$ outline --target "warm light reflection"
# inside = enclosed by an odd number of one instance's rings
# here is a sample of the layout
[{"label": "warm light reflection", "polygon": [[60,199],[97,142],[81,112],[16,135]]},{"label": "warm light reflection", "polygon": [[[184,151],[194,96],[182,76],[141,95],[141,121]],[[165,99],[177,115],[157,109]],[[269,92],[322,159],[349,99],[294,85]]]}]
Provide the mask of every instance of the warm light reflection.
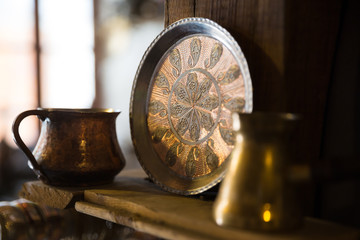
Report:
[{"label": "warm light reflection", "polygon": [[243,136],[241,134],[237,134],[236,137],[236,142],[240,144],[242,144],[243,140]]},{"label": "warm light reflection", "polygon": [[265,153],[265,164],[266,168],[271,168],[273,164],[273,155],[271,149],[270,150],[268,149]]},{"label": "warm light reflection", "polygon": [[271,214],[270,210],[265,210],[263,214],[263,218],[264,222],[269,222],[271,219]]},{"label": "warm light reflection", "polygon": [[229,173],[227,174],[233,175],[237,174],[234,172],[237,168],[238,165],[241,164],[242,152],[243,136],[240,134],[236,134],[236,145],[231,154],[231,155],[230,159],[234,159],[230,161]]},{"label": "warm light reflection", "polygon": [[82,151],[86,151],[86,141],[85,140],[81,140],[80,146],[80,150]]},{"label": "warm light reflection", "polygon": [[241,127],[241,123],[239,114],[237,113],[233,113],[232,116],[232,120],[233,130],[235,131],[239,131]]},{"label": "warm light reflection", "polygon": [[[87,145],[87,144],[86,140],[81,140],[79,147],[79,149],[81,153],[81,160],[78,164],[78,167],[83,168],[84,166],[85,168],[88,163],[87,164],[88,154],[86,149]],[[83,136],[82,136],[83,138],[85,137]]]},{"label": "warm light reflection", "polygon": [[[229,212],[229,208],[228,210],[229,204],[229,200],[227,199],[222,199],[219,203],[217,207],[215,209],[215,220],[218,225],[223,225],[224,221],[224,217],[223,219],[224,213]],[[225,196],[227,196],[226,194]]]},{"label": "warm light reflection", "polygon": [[272,217],[270,209],[271,208],[271,204],[267,203],[265,204],[264,205],[264,209],[262,217],[264,222],[270,222]]}]

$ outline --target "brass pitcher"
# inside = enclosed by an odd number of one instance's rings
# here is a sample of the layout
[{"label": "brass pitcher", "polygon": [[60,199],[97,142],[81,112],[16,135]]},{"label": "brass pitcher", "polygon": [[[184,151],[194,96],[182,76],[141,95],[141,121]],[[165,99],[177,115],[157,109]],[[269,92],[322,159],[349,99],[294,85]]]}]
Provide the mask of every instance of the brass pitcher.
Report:
[{"label": "brass pitcher", "polygon": [[[38,109],[26,111],[18,115],[13,124],[13,132],[14,140],[21,150],[25,153],[29,160],[29,165],[33,170],[40,180],[48,184],[58,186],[88,186],[108,183],[112,181],[114,177],[125,165],[125,161],[116,136],[115,121],[120,112],[117,112],[110,109]],[[36,115],[42,122],[40,135],[34,150],[32,154],[19,135],[19,126],[22,120],[31,115]]]},{"label": "brass pitcher", "polygon": [[304,180],[309,176],[305,173],[301,175],[296,172],[297,168],[290,167],[294,158],[293,145],[293,133],[300,118],[298,115],[292,114],[264,113],[259,112],[250,114],[233,113],[233,127],[236,134],[236,143],[230,159],[226,176],[222,183],[213,208],[213,217],[218,225],[253,230],[284,230],[296,228],[302,224],[302,210],[296,194],[296,185],[300,180]]}]

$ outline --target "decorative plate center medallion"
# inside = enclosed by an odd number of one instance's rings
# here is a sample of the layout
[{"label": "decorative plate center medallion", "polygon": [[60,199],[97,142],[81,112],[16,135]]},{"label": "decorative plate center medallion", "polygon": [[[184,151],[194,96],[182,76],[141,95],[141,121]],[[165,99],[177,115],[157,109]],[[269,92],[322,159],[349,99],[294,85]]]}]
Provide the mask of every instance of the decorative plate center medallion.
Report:
[{"label": "decorative plate center medallion", "polygon": [[178,175],[187,178],[196,178],[209,174],[225,161],[233,149],[234,139],[230,120],[232,111],[243,111],[245,104],[244,96],[245,94],[243,77],[238,64],[231,52],[217,40],[206,36],[193,36],[181,41],[164,56],[153,76],[148,104],[147,124],[154,148],[161,160]]},{"label": "decorative plate center medallion", "polygon": [[[217,126],[221,110],[221,95],[220,90],[215,80],[210,73],[203,69],[193,69],[182,74],[174,84],[168,101],[168,115],[170,126],[172,131],[180,141],[186,144],[191,145],[199,144],[209,138]],[[215,90],[210,94],[210,89],[214,86]]]}]

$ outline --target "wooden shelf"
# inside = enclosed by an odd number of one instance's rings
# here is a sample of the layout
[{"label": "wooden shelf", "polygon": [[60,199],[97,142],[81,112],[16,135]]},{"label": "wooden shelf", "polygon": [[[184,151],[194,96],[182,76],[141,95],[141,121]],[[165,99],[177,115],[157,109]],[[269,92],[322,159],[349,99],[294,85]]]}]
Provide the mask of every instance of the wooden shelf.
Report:
[{"label": "wooden shelf", "polygon": [[[73,206],[74,201],[76,211],[133,228],[139,231],[148,233],[162,238],[171,239],[282,239],[359,239],[360,235],[359,231],[327,222],[306,218],[303,227],[293,232],[272,234],[246,231],[237,229],[230,229],[217,226],[212,217],[212,208],[213,202],[173,194],[162,191],[159,187],[145,179],[145,174],[141,172],[126,172],[119,175],[113,184],[84,189],[54,188],[38,182],[31,182],[25,183],[20,195],[30,200],[60,208]],[[72,200],[69,196],[73,196]]]}]

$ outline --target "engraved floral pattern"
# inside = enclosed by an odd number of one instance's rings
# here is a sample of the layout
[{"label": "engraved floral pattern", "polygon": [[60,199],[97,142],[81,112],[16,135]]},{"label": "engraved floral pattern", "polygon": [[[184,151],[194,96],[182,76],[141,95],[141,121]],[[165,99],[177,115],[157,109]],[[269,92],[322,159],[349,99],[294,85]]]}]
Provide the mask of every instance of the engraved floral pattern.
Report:
[{"label": "engraved floral pattern", "polygon": [[172,72],[174,76],[179,76],[182,69],[181,66],[181,58],[179,50],[176,48],[170,52],[169,60],[173,68]]},{"label": "engraved floral pattern", "polygon": [[207,142],[206,148],[205,151],[206,163],[208,167],[212,170],[216,169],[218,166],[219,162],[219,158],[213,150],[214,146],[214,140],[210,138]]},{"label": "engraved floral pattern", "polygon": [[218,77],[219,84],[224,85],[232,83],[236,79],[240,76],[240,69],[238,65],[234,65],[230,67],[224,75],[224,73],[220,73]]},{"label": "engraved floral pattern", "polygon": [[155,101],[150,102],[149,107],[149,112],[154,115],[159,113],[160,116],[163,117],[167,115],[167,112],[165,106],[162,102],[158,101],[155,100]]},{"label": "engraved floral pattern", "polygon": [[186,77],[186,84],[180,83],[175,86],[174,91],[176,99],[175,104],[171,105],[170,110],[171,117],[180,119],[176,123],[175,129],[180,136],[183,136],[188,131],[190,135],[190,139],[194,142],[198,142],[200,135],[200,131],[202,128],[208,131],[210,131],[214,124],[214,120],[210,112],[219,106],[219,97],[214,94],[210,94],[209,91],[212,86],[211,80],[205,77],[201,82],[199,82],[197,73],[191,72]]},{"label": "engraved floral pattern", "polygon": [[165,75],[161,72],[160,71],[155,80],[155,85],[160,88],[161,88],[163,93],[165,94],[169,94],[170,90],[170,86],[168,81]]},{"label": "engraved floral pattern", "polygon": [[191,41],[190,46],[190,55],[188,61],[188,63],[190,67],[194,67],[197,63],[199,59],[201,51],[201,40],[200,42],[199,38],[195,38]]},{"label": "engraved floral pattern", "polygon": [[236,60],[227,49],[218,40],[202,36],[195,36],[178,43],[165,57],[153,79],[153,85],[148,105],[148,114],[147,123],[154,148],[164,164],[177,174],[186,178],[194,178],[203,176],[214,171],[223,164],[233,149],[234,141],[234,136],[231,126],[231,111],[243,111],[246,103],[244,98],[242,73]]},{"label": "engraved floral pattern", "polygon": [[219,61],[221,56],[222,56],[223,51],[223,47],[219,43],[215,43],[211,51],[210,58],[206,59],[204,63],[206,68],[210,68],[210,69],[214,67]]}]

